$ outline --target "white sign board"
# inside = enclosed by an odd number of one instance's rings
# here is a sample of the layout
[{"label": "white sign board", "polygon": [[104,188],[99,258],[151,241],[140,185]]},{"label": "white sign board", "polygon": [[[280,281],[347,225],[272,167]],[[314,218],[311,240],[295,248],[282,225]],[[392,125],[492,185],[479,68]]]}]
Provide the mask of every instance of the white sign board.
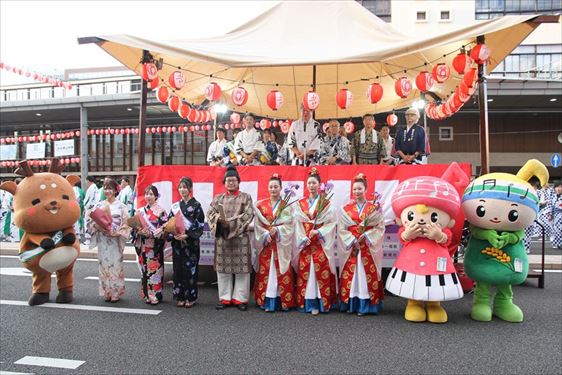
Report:
[{"label": "white sign board", "polygon": [[40,143],[30,143],[26,144],[26,159],[40,159],[45,158],[45,147],[46,143],[42,142]]},{"label": "white sign board", "polygon": [[63,140],[54,142],[54,155],[55,157],[64,156],[74,155],[74,141],[75,140],[72,139],[68,140]]},{"label": "white sign board", "polygon": [[0,148],[0,160],[16,160],[17,149],[17,145],[1,145]]}]

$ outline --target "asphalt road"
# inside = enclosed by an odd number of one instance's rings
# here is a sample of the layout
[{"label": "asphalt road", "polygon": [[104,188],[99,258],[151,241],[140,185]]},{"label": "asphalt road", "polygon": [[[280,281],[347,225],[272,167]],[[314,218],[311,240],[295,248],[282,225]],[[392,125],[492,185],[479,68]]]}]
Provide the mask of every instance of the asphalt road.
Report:
[{"label": "asphalt road", "polygon": [[[85,280],[89,276],[97,276],[97,262],[79,260],[75,268],[75,305],[128,308],[161,311],[158,315],[129,314],[118,312],[92,311],[11,305],[5,301],[26,301],[30,292],[31,277],[6,275],[7,270],[17,271],[20,265],[16,258],[0,257],[0,300],[0,371],[52,374],[257,373],[345,373],[504,374],[562,374],[562,273],[548,273],[545,289],[537,289],[535,280],[515,288],[516,300],[526,314],[524,323],[512,324],[497,320],[487,323],[473,322],[469,316],[471,296],[444,304],[449,314],[449,322],[443,325],[409,323],[403,319],[404,299],[387,296],[383,313],[378,316],[359,317],[337,312],[314,317],[297,312],[267,314],[253,306],[245,313],[232,308],[220,312],[214,309],[217,297],[216,286],[206,285],[201,288],[198,304],[190,310],[177,308],[171,300],[171,286],[166,285],[165,302],[157,306],[146,306],[138,296],[139,282],[126,282],[126,296],[117,304],[106,304],[97,294],[97,280]],[[13,363],[26,356],[33,356],[77,360],[85,362],[75,370],[25,365]],[[134,263],[126,263],[126,278],[137,278],[138,271]]]}]

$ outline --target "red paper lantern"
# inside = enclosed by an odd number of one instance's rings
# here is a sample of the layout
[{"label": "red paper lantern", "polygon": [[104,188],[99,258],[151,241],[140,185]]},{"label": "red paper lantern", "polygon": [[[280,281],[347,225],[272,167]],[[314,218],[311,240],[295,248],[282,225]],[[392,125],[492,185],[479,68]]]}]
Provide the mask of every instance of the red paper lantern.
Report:
[{"label": "red paper lantern", "polygon": [[306,93],[305,93],[303,97],[303,104],[306,109],[312,111],[316,110],[318,108],[320,101],[319,95],[315,92],[314,91],[310,91]]},{"label": "red paper lantern", "polygon": [[79,132],[81,131],[75,131],[74,135],[77,137],[79,137],[81,133]]},{"label": "red paper lantern", "polygon": [[151,128],[146,128],[145,131],[146,135],[147,134],[153,133],[151,131]]},{"label": "red paper lantern", "polygon": [[336,103],[340,109],[345,109],[350,107],[352,103],[353,99],[353,97],[352,92],[345,88],[341,88],[336,95]]},{"label": "red paper lantern", "polygon": [[5,142],[6,142],[4,138],[0,138],[0,144],[5,144]]},{"label": "red paper lantern", "polygon": [[434,81],[432,76],[431,75],[431,74],[426,71],[421,71],[416,77],[416,86],[421,92],[429,91],[433,85]]},{"label": "red paper lantern", "polygon": [[65,158],[67,159],[64,159],[65,164],[69,164],[70,162],[70,158]]},{"label": "red paper lantern", "polygon": [[232,122],[232,123],[236,124],[240,123],[240,119],[241,119],[240,115],[237,113],[235,112],[231,114],[230,118]]},{"label": "red paper lantern", "polygon": [[353,133],[355,129],[355,125],[350,121],[346,121],[348,122],[345,122],[343,126],[344,126],[344,130],[345,130],[347,134],[349,134]]},{"label": "red paper lantern", "polygon": [[169,78],[169,82],[171,87],[177,90],[179,90],[183,88],[185,84],[185,78],[184,74],[180,71],[175,71],[170,74]]},{"label": "red paper lantern", "polygon": [[329,126],[329,122],[325,122],[322,126],[323,132],[326,133],[327,133],[327,131]]},{"label": "red paper lantern", "polygon": [[160,134],[161,132],[162,134],[162,127],[156,127],[156,132]]},{"label": "red paper lantern", "polygon": [[142,78],[146,81],[151,81],[158,77],[158,70],[155,64],[153,63],[148,63],[148,62],[143,64],[142,71]]},{"label": "red paper lantern", "polygon": [[231,94],[231,98],[233,102],[236,106],[243,106],[248,100],[248,93],[246,89],[242,87],[238,87],[234,89],[233,90]]},{"label": "red paper lantern", "polygon": [[192,123],[196,121],[197,111],[196,109],[191,109],[187,117],[187,120]]},{"label": "red paper lantern", "polygon": [[446,64],[442,63],[440,63],[435,66],[432,71],[432,76],[435,81],[439,83],[444,83],[450,76],[450,69]]},{"label": "red paper lantern", "polygon": [[101,129],[95,129],[95,133],[96,135],[100,135],[101,133]]},{"label": "red paper lantern", "polygon": [[168,106],[171,111],[173,112],[177,112],[180,104],[180,100],[179,97],[175,96],[173,96],[169,99],[168,104]]},{"label": "red paper lantern", "polygon": [[280,126],[282,133],[287,134],[289,132],[290,128],[290,126],[288,122],[287,121],[280,123]]},{"label": "red paper lantern", "polygon": [[266,99],[267,103],[267,104],[271,109],[275,111],[279,109],[283,106],[284,102],[284,97],[282,93],[280,91],[276,90],[271,90],[268,94]]},{"label": "red paper lantern", "polygon": [[158,88],[156,96],[157,100],[161,103],[165,103],[168,101],[169,97],[169,91],[167,87],[163,86],[162,86]]},{"label": "red paper lantern", "polygon": [[217,83],[213,82],[212,82],[207,85],[207,86],[205,90],[205,97],[210,101],[216,101],[220,99],[221,93],[222,92],[221,88]]},{"label": "red paper lantern", "polygon": [[471,58],[466,54],[464,50],[462,50],[453,60],[452,65],[455,71],[459,74],[463,74],[469,69],[473,62]]},{"label": "red paper lantern", "polygon": [[126,135],[130,134],[132,129],[126,128],[125,130],[125,134],[128,134]]},{"label": "red paper lantern", "polygon": [[492,51],[489,48],[486,44],[478,44],[470,50],[470,57],[478,64],[482,64],[488,60]]},{"label": "red paper lantern", "polygon": [[224,127],[225,130],[227,130],[231,127],[230,126],[229,124],[225,124]]},{"label": "red paper lantern", "polygon": [[197,131],[199,131],[201,127],[199,125],[195,125],[195,126],[194,130]]},{"label": "red paper lantern", "polygon": [[459,95],[456,93],[451,97],[453,98],[452,100],[455,106],[455,107],[460,108],[464,103],[461,99]]},{"label": "red paper lantern", "polygon": [[184,102],[181,102],[178,109],[178,114],[182,119],[186,119],[188,117],[190,110],[190,108],[188,104]]},{"label": "red paper lantern", "polygon": [[195,128],[192,124],[189,128],[189,131],[192,132],[193,132]]},{"label": "red paper lantern", "polygon": [[115,129],[111,128],[110,130],[109,128],[109,132],[111,135],[115,134]]},{"label": "red paper lantern", "polygon": [[373,83],[369,85],[369,86],[366,94],[371,104],[375,104],[379,101],[380,101],[383,95],[383,86],[378,83]]},{"label": "red paper lantern", "polygon": [[276,128],[279,126],[279,123],[276,119],[275,121],[273,121],[272,125],[275,129]]},{"label": "red paper lantern", "polygon": [[411,93],[412,87],[411,81],[406,77],[400,77],[395,83],[395,91],[398,96],[402,98],[405,98]]},{"label": "red paper lantern", "polygon": [[471,68],[464,74],[463,79],[464,84],[469,88],[470,88],[474,87],[475,81],[476,81],[478,77],[476,68]]},{"label": "red paper lantern", "polygon": [[157,88],[160,82],[158,77],[157,77],[150,81],[149,81],[147,85],[148,89],[153,90]]},{"label": "red paper lantern", "polygon": [[185,131],[184,128],[186,128],[182,125],[178,127],[178,131],[180,132],[184,132]]},{"label": "red paper lantern", "polygon": [[398,122],[398,116],[393,113],[388,115],[387,114],[386,122],[388,126],[395,126]]},{"label": "red paper lantern", "polygon": [[23,136],[23,142],[28,142],[29,138],[27,136]]}]

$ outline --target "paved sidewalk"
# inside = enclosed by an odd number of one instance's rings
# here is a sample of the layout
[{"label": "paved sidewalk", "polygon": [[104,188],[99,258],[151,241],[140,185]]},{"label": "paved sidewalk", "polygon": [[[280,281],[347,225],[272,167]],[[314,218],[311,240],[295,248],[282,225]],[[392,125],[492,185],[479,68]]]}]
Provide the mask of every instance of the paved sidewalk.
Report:
[{"label": "paved sidewalk", "polygon": [[[552,250],[549,250],[545,256],[545,270],[551,270],[553,269],[558,270],[562,269],[562,250],[559,251],[559,254],[552,254],[552,252],[556,252],[557,248]],[[0,242],[0,255],[18,255],[19,243]],[[530,269],[540,269],[541,263],[541,254],[536,254],[536,250],[533,250],[533,254],[529,254]],[[97,258],[97,249],[91,249],[85,245],[81,245],[81,249],[80,258]],[[136,260],[136,254],[133,246],[130,245],[125,247],[124,256],[124,260]]]}]

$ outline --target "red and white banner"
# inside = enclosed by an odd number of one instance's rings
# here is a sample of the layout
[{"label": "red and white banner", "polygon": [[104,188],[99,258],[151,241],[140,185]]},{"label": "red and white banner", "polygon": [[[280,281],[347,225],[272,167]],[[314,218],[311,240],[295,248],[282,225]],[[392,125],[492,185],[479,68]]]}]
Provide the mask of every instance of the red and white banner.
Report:
[{"label": "red and white banner", "polygon": [[[381,193],[387,228],[383,248],[385,258],[384,267],[391,265],[401,246],[396,235],[396,227],[393,226],[395,217],[391,207],[390,198],[400,182],[415,176],[431,176],[440,177],[449,165],[443,164],[432,164],[428,165],[402,165],[398,166],[372,165],[316,166],[323,182],[331,181],[334,185],[332,202],[336,208],[342,207],[351,197],[352,183],[353,177],[360,173],[366,174],[368,184],[368,198],[372,199],[375,191]],[[138,206],[144,206],[144,190],[151,184],[155,185],[160,192],[159,205],[168,211],[172,203],[180,199],[177,184],[182,176],[190,177],[194,184],[193,194],[207,213],[212,197],[225,191],[223,180],[226,169],[221,167],[199,166],[146,166],[139,168],[136,189]],[[268,182],[271,175],[276,172],[282,177],[283,184],[292,183],[300,186],[296,193],[299,198],[307,194],[306,187],[306,179],[311,167],[285,166],[243,166],[237,168],[241,179],[240,190],[250,194],[254,202],[268,197]],[[201,243],[202,253],[202,264],[212,264],[211,249],[207,249],[212,239],[204,236]],[[461,231],[464,220],[461,210],[452,231],[456,241],[460,240]],[[470,176],[471,168],[470,163],[460,163],[461,168]]]}]

